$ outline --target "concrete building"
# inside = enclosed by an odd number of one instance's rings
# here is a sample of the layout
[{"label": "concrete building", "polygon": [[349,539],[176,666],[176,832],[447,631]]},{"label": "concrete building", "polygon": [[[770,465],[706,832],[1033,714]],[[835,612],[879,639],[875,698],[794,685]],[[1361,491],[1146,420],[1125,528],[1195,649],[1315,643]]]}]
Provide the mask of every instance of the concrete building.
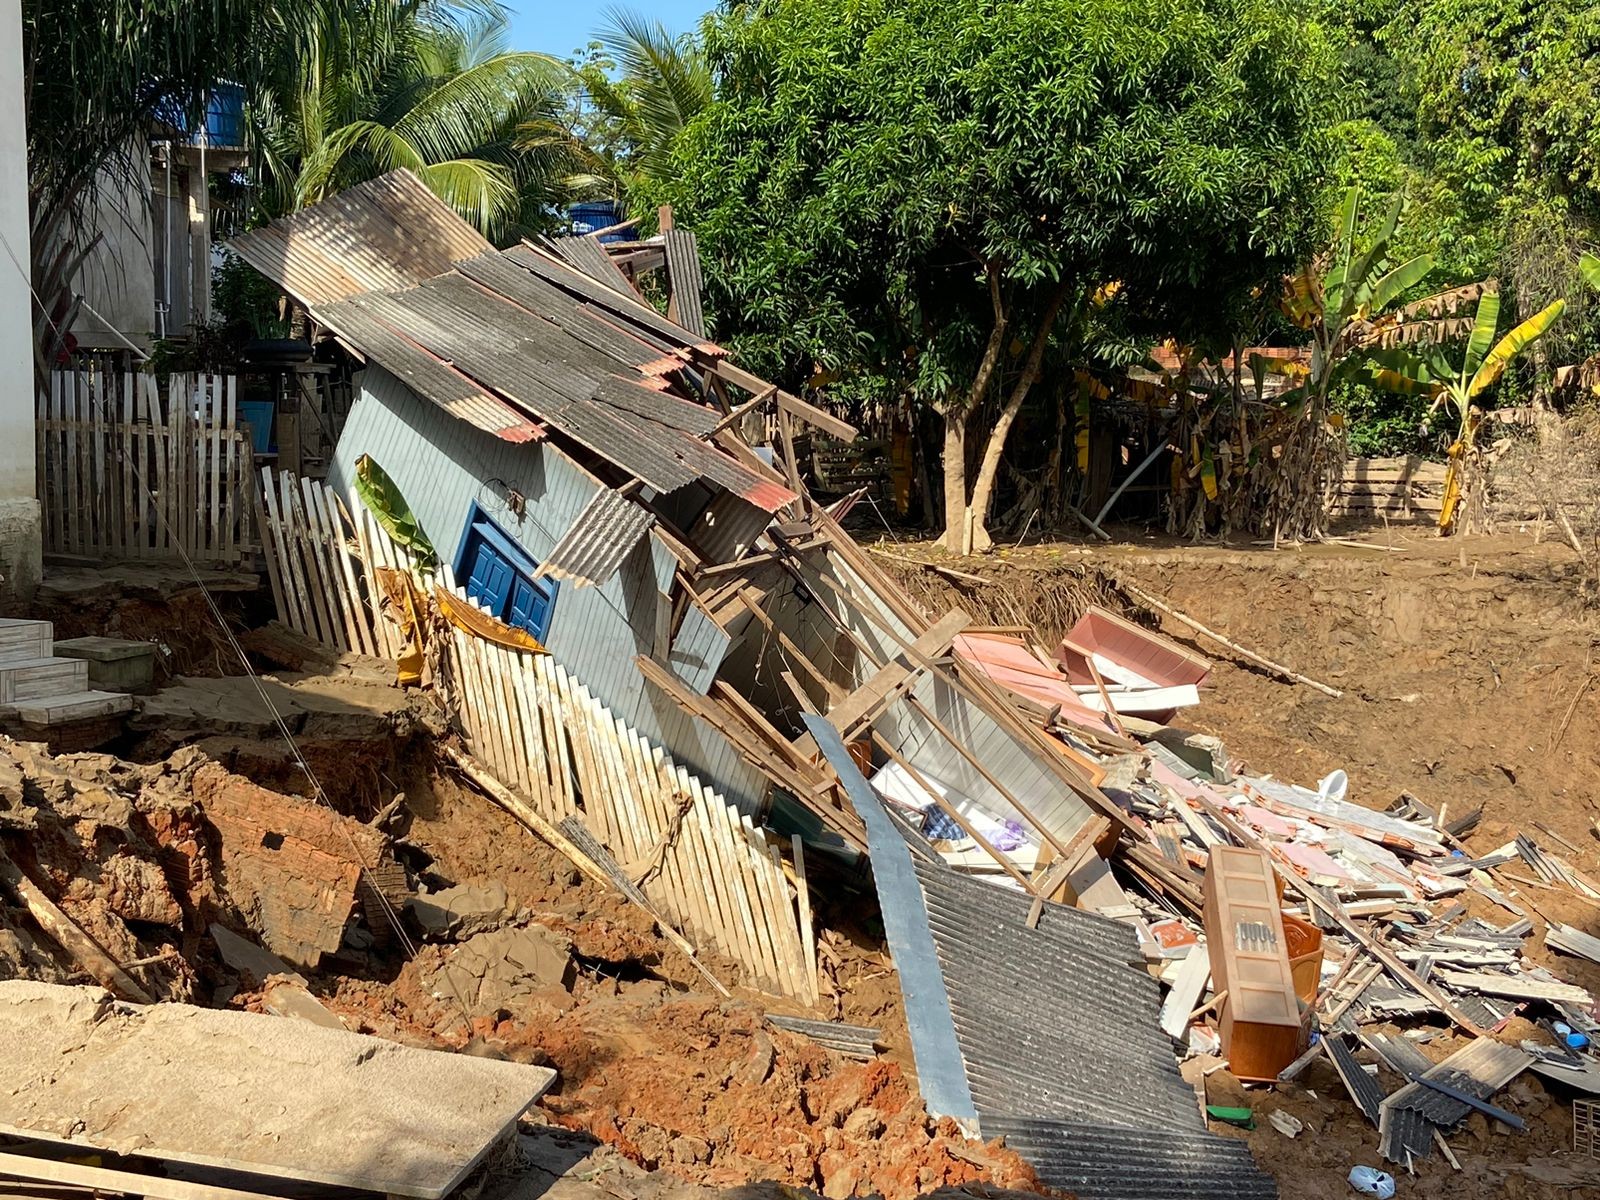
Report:
[{"label": "concrete building", "polygon": [[0,396],[0,577],[0,590],[8,607],[32,595],[41,575],[40,507],[36,494],[33,377],[32,314],[29,282],[24,273],[30,259],[27,144],[24,111],[21,0],[0,0],[0,236],[4,253],[0,255],[0,380],[4,381]]},{"label": "concrete building", "polygon": [[186,336],[212,319],[211,286],[213,231],[211,180],[245,165],[241,88],[224,83],[212,93],[203,126],[193,128],[181,114],[156,125],[132,154],[143,168],[132,177],[106,177],[95,203],[95,223],[102,240],[87,258],[75,283],[84,303],[72,330],[80,348],[124,351],[131,344],[144,352],[155,339]]}]

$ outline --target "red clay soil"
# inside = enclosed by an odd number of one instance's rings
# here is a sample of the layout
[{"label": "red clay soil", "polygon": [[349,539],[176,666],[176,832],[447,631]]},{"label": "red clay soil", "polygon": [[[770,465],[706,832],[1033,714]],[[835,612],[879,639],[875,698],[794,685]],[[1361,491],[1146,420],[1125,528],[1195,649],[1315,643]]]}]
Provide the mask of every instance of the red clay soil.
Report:
[{"label": "red clay soil", "polygon": [[[737,991],[730,1001],[715,997],[687,959],[656,935],[643,913],[579,876],[562,857],[485,800],[442,774],[418,765],[405,779],[410,820],[402,836],[434,858],[432,870],[442,881],[497,877],[532,918],[570,937],[583,968],[572,991],[549,987],[516,1013],[464,1022],[453,999],[430,994],[420,982],[441,952],[428,947],[390,983],[326,978],[313,985],[350,1023],[382,1035],[460,1046],[470,1041],[517,1060],[549,1063],[561,1072],[557,1086],[541,1104],[553,1121],[614,1146],[640,1165],[718,1188],[762,1180],[815,1188],[830,1196],[877,1193],[889,1200],[909,1200],[939,1187],[972,1183],[1041,1192],[1035,1173],[1011,1151],[966,1140],[951,1121],[930,1121],[912,1083],[893,1059],[859,1063],[766,1025],[761,1016],[772,998]],[[857,1019],[888,1011],[886,990],[896,985],[879,948],[831,934],[845,1013]],[[730,986],[736,979],[724,963],[709,966]],[[897,1003],[890,1015],[903,1031]]]}]

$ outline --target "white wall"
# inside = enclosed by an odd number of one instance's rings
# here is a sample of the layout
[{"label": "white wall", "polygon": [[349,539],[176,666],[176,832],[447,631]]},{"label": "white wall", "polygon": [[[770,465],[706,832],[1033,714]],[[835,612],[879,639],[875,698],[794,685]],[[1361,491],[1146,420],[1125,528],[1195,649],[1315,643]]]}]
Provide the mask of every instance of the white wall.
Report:
[{"label": "white wall", "polygon": [[[89,217],[102,239],[86,257],[73,283],[88,307],[79,314],[72,331],[83,347],[125,349],[128,340],[148,350],[155,327],[154,302],[157,292],[153,252],[151,199],[148,173],[136,171],[131,179],[119,172],[105,172],[100,179]],[[148,149],[140,141],[135,162],[148,162]]]},{"label": "white wall", "polygon": [[0,0],[0,236],[5,240],[0,249],[0,575],[4,575],[3,592],[8,601],[31,595],[41,572],[40,516],[35,484],[35,447],[31,292],[25,275],[30,259],[27,181],[28,177],[22,65],[21,0]]}]

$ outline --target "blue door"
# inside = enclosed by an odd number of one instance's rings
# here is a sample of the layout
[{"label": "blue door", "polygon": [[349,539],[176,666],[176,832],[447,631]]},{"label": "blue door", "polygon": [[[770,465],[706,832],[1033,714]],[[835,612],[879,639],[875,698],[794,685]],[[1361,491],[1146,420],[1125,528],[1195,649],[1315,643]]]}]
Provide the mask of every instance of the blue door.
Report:
[{"label": "blue door", "polygon": [[556,589],[555,581],[534,577],[534,564],[524,550],[474,504],[469,512],[455,566],[456,578],[462,582],[468,596],[502,621],[525,630],[542,641],[547,637]]}]

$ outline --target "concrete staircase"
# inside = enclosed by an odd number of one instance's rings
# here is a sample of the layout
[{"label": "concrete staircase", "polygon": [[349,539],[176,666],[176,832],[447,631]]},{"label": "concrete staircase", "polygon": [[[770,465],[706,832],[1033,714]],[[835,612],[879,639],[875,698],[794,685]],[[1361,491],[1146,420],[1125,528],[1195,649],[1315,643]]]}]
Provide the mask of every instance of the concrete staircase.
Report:
[{"label": "concrete staircase", "polygon": [[90,689],[88,682],[89,663],[83,659],[54,656],[53,628],[49,621],[0,618],[0,716],[12,717],[32,726],[51,727],[126,713],[132,708],[132,696]]}]

